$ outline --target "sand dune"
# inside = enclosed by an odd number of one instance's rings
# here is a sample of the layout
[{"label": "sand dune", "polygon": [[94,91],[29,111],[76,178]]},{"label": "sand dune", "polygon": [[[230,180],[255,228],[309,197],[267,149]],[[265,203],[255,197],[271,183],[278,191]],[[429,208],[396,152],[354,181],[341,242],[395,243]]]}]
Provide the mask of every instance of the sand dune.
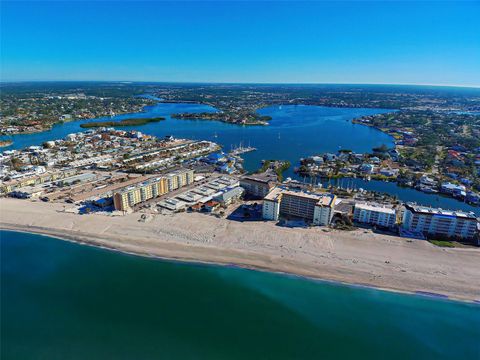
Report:
[{"label": "sand dune", "polygon": [[196,213],[190,214],[183,213],[172,216],[155,215],[146,222],[140,222],[140,213],[123,216],[109,216],[96,214],[80,215],[64,212],[64,205],[13,199],[0,199],[0,228],[40,233],[137,254],[174,259],[229,264],[301,275],[330,280],[366,285],[393,290],[412,292],[421,291],[437,293],[464,300],[480,300],[480,251],[476,249],[452,249],[438,248],[425,241],[409,241],[401,238],[376,234],[362,229],[350,232],[330,231],[324,228],[298,229],[281,228],[270,222],[236,222]]}]

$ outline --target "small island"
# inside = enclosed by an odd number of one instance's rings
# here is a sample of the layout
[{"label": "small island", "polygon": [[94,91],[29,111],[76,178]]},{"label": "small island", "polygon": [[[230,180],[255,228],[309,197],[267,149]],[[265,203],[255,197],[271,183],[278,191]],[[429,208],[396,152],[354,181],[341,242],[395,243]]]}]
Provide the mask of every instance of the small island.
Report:
[{"label": "small island", "polygon": [[80,125],[81,128],[87,128],[110,127],[119,127],[128,126],[143,125],[148,123],[157,122],[165,120],[165,117],[157,117],[153,118],[136,118],[126,119],[119,121],[113,121],[93,122],[85,123]]},{"label": "small island", "polygon": [[9,140],[1,140],[0,143],[0,148],[3,147],[7,147],[13,144],[13,141]]},{"label": "small island", "polygon": [[239,112],[231,111],[227,113],[223,112],[214,112],[192,113],[182,113],[172,114],[171,117],[175,119],[194,120],[206,120],[221,121],[223,122],[241,125],[268,125],[268,121],[272,119],[270,116],[262,116],[255,113]]},{"label": "small island", "polygon": [[285,160],[275,160],[262,160],[262,164],[261,168],[257,170],[256,174],[269,174],[273,177],[276,177],[276,181],[283,181],[283,172],[289,169],[291,165],[289,161]]}]

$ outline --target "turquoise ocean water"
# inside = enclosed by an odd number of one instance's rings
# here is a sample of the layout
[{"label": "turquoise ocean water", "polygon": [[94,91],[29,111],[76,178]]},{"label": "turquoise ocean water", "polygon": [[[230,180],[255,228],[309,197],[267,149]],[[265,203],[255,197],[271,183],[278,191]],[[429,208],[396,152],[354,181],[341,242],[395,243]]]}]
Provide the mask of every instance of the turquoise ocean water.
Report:
[{"label": "turquoise ocean water", "polygon": [[178,263],[128,255],[76,244],[38,235],[1,231],[1,359],[281,359],[480,359],[480,305],[382,291],[361,287],[347,286],[295,277],[220,266]]}]

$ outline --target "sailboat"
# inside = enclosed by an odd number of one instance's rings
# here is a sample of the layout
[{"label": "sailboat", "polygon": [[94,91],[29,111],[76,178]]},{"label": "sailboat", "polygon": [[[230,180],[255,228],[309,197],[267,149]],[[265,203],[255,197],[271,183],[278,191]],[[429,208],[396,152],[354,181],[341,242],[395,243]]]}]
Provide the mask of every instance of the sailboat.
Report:
[{"label": "sailboat", "polygon": [[214,138],[218,138],[218,135],[216,131],[214,134]]}]

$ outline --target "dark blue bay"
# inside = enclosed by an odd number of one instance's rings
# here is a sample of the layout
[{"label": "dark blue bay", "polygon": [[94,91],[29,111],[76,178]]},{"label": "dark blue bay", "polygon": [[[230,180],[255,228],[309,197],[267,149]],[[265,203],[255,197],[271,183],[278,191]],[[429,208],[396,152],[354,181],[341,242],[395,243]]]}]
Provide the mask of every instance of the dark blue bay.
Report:
[{"label": "dark blue bay", "polygon": [[[263,159],[281,159],[291,161],[292,168],[284,175],[294,177],[293,167],[297,166],[300,158],[326,152],[336,152],[340,149],[350,149],[357,152],[366,152],[377,146],[384,144],[392,146],[393,142],[390,136],[376,129],[358,124],[353,124],[351,120],[361,116],[394,111],[385,109],[339,108],[297,105],[289,105],[269,107],[259,110],[259,114],[273,116],[269,126],[243,126],[224,123],[216,121],[171,119],[170,115],[174,113],[191,112],[215,112],[215,108],[206,105],[178,103],[160,103],[146,107],[144,113],[120,115],[113,117],[71,122],[55,125],[52,130],[45,132],[1,137],[1,139],[10,139],[14,141],[13,145],[3,149],[19,149],[32,145],[38,145],[48,140],[64,138],[67,134],[86,130],[80,127],[80,123],[102,120],[118,120],[135,117],[166,117],[166,121],[138,126],[122,127],[122,129],[134,129],[160,137],[171,135],[178,137],[216,141],[223,146],[226,152],[242,143],[256,147],[257,151],[244,154],[246,170],[253,171],[259,168]],[[473,211],[480,215],[479,209],[451,198],[447,198],[436,195],[422,193],[413,189],[399,188],[393,183],[389,184],[376,181],[364,183],[360,180],[355,180],[356,184],[366,189],[382,191],[397,195],[404,201],[415,201],[424,205]]]}]

